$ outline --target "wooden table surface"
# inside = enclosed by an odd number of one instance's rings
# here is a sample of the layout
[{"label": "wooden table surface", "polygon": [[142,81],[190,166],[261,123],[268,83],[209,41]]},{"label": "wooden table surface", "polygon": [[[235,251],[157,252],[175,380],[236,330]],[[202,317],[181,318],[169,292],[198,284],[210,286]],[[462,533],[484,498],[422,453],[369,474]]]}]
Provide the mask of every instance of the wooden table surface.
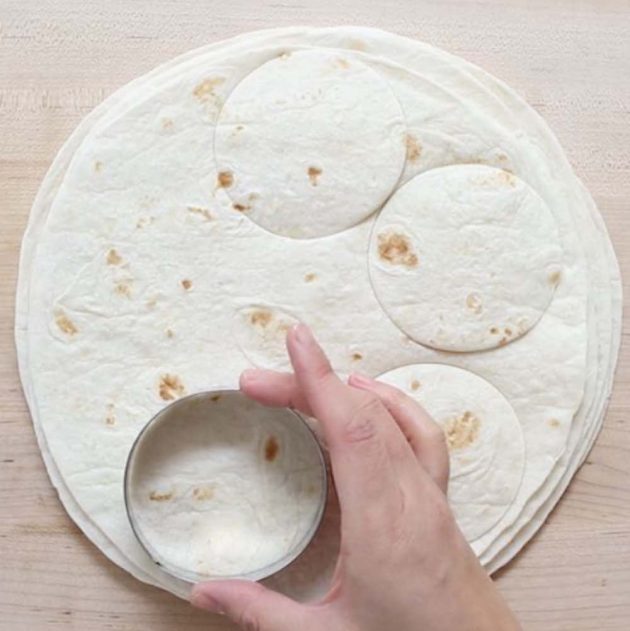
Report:
[{"label": "wooden table surface", "polygon": [[[108,561],[85,538],[65,514],[49,482],[38,451],[18,379],[13,339],[13,312],[19,243],[36,190],[58,148],[84,115],[119,86],[181,52],[248,30],[289,24],[361,24],[377,26],[430,42],[479,64],[515,87],[552,125],[575,168],[593,194],[607,222],[626,279],[630,277],[630,3],[625,0],[470,1],[368,0],[232,0],[228,2],[193,0],[109,0],[0,0],[0,390],[2,397],[0,420],[0,629],[45,631],[62,627],[93,631],[118,630],[232,629],[225,620],[196,611],[174,597],[136,581]],[[630,629],[630,355],[622,349],[614,394],[603,430],[592,453],[542,531],[522,554],[496,578],[527,629]]]}]

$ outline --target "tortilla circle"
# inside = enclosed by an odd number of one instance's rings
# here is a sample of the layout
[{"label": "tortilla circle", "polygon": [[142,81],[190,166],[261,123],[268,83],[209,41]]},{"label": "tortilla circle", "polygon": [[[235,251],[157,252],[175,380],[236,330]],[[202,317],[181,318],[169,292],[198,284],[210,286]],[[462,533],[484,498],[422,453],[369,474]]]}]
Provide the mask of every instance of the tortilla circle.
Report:
[{"label": "tortilla circle", "polygon": [[125,496],[130,522],[138,538],[155,562],[175,576],[193,582],[215,578],[245,578],[256,580],[269,576],[284,567],[299,555],[312,539],[322,518],[327,493],[326,466],[314,433],[289,409],[269,409],[249,400],[236,390],[195,394],[178,400],[160,412],[140,434],[131,451],[125,481]]},{"label": "tortilla circle", "polygon": [[379,215],[372,233],[369,254],[370,279],[377,298],[394,323],[415,341],[434,348],[451,351],[473,351],[499,347],[517,339],[535,325],[547,308],[562,277],[562,250],[554,217],[541,197],[521,179],[503,170],[480,165],[460,165],[435,169],[417,176],[395,193]]},{"label": "tortilla circle", "polygon": [[405,162],[405,123],[400,105],[384,78],[348,53],[315,49],[284,54],[263,64],[244,78],[229,95],[220,113],[215,135],[215,147],[218,185],[225,189],[235,210],[244,213],[254,222],[274,233],[295,238],[311,238],[333,234],[359,223],[381,206],[397,184]]},{"label": "tortilla circle", "polygon": [[459,526],[470,543],[488,531],[500,520],[514,500],[520,486],[525,465],[525,447],[521,425],[511,405],[501,392],[486,380],[470,371],[443,364],[413,364],[397,368],[380,375],[379,380],[397,387],[418,401],[445,431],[449,450],[451,471],[448,492],[449,500]]}]

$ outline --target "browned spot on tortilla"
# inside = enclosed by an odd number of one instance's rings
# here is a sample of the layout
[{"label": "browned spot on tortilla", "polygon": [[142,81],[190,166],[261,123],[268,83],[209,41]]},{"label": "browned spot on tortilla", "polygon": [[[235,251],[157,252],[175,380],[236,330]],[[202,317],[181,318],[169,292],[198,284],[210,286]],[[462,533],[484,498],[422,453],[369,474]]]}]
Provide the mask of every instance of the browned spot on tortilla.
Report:
[{"label": "browned spot on tortilla", "polygon": [[548,425],[553,428],[558,428],[560,425],[560,421],[557,419],[553,418],[548,421]]},{"label": "browned spot on tortilla", "polygon": [[100,161],[95,161],[94,164],[94,171],[98,173],[102,171],[103,163]]},{"label": "browned spot on tortilla", "polygon": [[217,86],[222,84],[226,79],[222,77],[217,77],[215,78],[205,79],[194,88],[193,93],[196,99],[202,102],[205,102],[212,99],[216,96],[214,90]]},{"label": "browned spot on tortilla", "polygon": [[220,394],[217,394],[210,396],[210,400],[213,402],[218,402],[221,397],[221,395]]},{"label": "browned spot on tortilla", "polygon": [[273,314],[269,310],[263,309],[257,309],[250,314],[249,318],[252,325],[259,326],[263,328],[267,327],[273,318]]},{"label": "browned spot on tortilla", "polygon": [[307,172],[311,185],[317,186],[318,182],[318,179],[322,172],[320,168],[313,166],[309,166]]},{"label": "browned spot on tortilla", "polygon": [[549,283],[553,285],[557,285],[559,282],[561,278],[561,270],[557,270],[549,274],[548,279]]},{"label": "browned spot on tortilla", "polygon": [[270,436],[265,443],[265,460],[269,462],[273,462],[276,458],[278,454],[279,450],[279,445],[278,441],[274,436]]},{"label": "browned spot on tortilla", "polygon": [[169,130],[173,129],[174,125],[174,123],[171,119],[167,118],[163,118],[161,121],[161,128],[164,130]]},{"label": "browned spot on tortilla", "polygon": [[494,326],[489,329],[489,330],[491,334],[495,335],[499,333],[499,331],[498,327],[494,327]]},{"label": "browned spot on tortilla", "polygon": [[118,254],[116,250],[112,248],[108,252],[106,257],[106,261],[108,265],[118,265],[123,261],[122,257]]},{"label": "browned spot on tortilla", "polygon": [[362,354],[358,352],[354,352],[352,355],[352,360],[355,361],[359,361],[363,359],[363,355]]},{"label": "browned spot on tortilla", "polygon": [[482,311],[482,301],[480,296],[475,293],[470,293],[466,298],[466,304],[467,308],[473,312],[473,313],[478,314]]},{"label": "browned spot on tortilla", "polygon": [[511,336],[512,334],[512,330],[508,327],[504,329],[504,332],[506,336]]},{"label": "browned spot on tortilla", "polygon": [[318,276],[314,273],[307,273],[304,277],[304,281],[307,283],[313,282],[317,277]]},{"label": "browned spot on tortilla", "polygon": [[238,125],[235,127],[235,131],[242,131],[244,128],[244,126],[242,125]]},{"label": "browned spot on tortilla", "polygon": [[172,491],[163,493],[156,491],[151,491],[148,498],[152,501],[163,502],[171,500],[174,495]]},{"label": "browned spot on tortilla", "polygon": [[184,394],[185,388],[179,377],[177,375],[165,374],[160,377],[158,391],[160,397],[164,400],[173,400]]},{"label": "browned spot on tortilla", "polygon": [[289,51],[282,51],[278,56],[279,58],[284,60],[288,59],[291,55],[291,52]]},{"label": "browned spot on tortilla", "polygon": [[232,205],[234,209],[238,211],[239,212],[246,212],[252,208],[250,206],[239,203],[233,203]]},{"label": "browned spot on tortilla", "polygon": [[315,495],[318,489],[317,488],[314,484],[310,483],[311,484],[308,484],[305,490],[307,495]]},{"label": "browned spot on tortilla", "polygon": [[420,387],[421,385],[419,381],[415,379],[411,382],[410,386],[412,391],[417,391]]},{"label": "browned spot on tortilla", "polygon": [[168,328],[170,329],[166,329],[165,333],[168,338],[172,338],[174,337],[174,333],[172,329]]},{"label": "browned spot on tortilla", "polygon": [[55,313],[55,321],[59,329],[64,333],[71,336],[78,333],[78,329],[74,323],[70,319],[63,311],[60,310]]},{"label": "browned spot on tortilla", "polygon": [[357,39],[358,40],[352,40],[349,44],[349,48],[360,51],[365,51],[367,50],[367,46],[365,42]]},{"label": "browned spot on tortilla", "polygon": [[418,161],[421,156],[422,151],[422,147],[420,143],[416,137],[409,133],[405,135],[406,159],[412,163]]},{"label": "browned spot on tortilla", "polygon": [[232,172],[228,171],[220,171],[217,176],[217,184],[219,187],[226,188],[232,186],[234,180]]},{"label": "browned spot on tortilla", "polygon": [[205,501],[213,498],[215,491],[215,485],[204,485],[206,486],[196,487],[193,490],[193,497],[198,501]]},{"label": "browned spot on tortilla", "polygon": [[115,292],[119,295],[127,297],[127,298],[131,298],[131,281],[121,281],[115,285]]},{"label": "browned spot on tortilla", "polygon": [[504,162],[508,161],[508,157],[505,153],[502,153],[498,154],[497,158],[500,162]]},{"label": "browned spot on tortilla", "polygon": [[508,343],[508,339],[505,337],[503,337],[499,340],[498,345],[499,346],[504,346]]},{"label": "browned spot on tortilla", "polygon": [[505,184],[511,187],[516,187],[516,179],[514,175],[506,170],[502,169],[498,176],[500,182]]},{"label": "browned spot on tortilla", "polygon": [[211,212],[207,209],[202,207],[188,205],[187,209],[190,213],[202,216],[207,221],[213,220],[214,218]]},{"label": "browned spot on tortilla", "polygon": [[291,327],[291,325],[287,322],[279,321],[276,327],[276,330],[282,333],[287,333]]},{"label": "browned spot on tortilla", "polygon": [[181,282],[182,287],[186,290],[190,290],[193,284],[191,280],[187,279],[182,279]]},{"label": "browned spot on tortilla", "polygon": [[473,413],[469,411],[465,411],[462,415],[449,419],[445,424],[444,429],[448,446],[450,450],[457,450],[465,448],[474,443],[478,436],[481,424],[480,419]]},{"label": "browned spot on tortilla", "polygon": [[105,420],[106,425],[110,426],[114,426],[116,423],[116,417],[114,412],[114,408],[113,404],[108,404],[107,408],[107,412]]},{"label": "browned spot on tortilla", "polygon": [[341,69],[346,69],[350,67],[350,65],[348,61],[342,58],[338,58],[336,59],[336,63]]},{"label": "browned spot on tortilla", "polygon": [[146,307],[149,309],[154,309],[157,304],[157,298],[153,297],[155,298],[148,299],[146,303]]},{"label": "browned spot on tortilla", "polygon": [[378,250],[380,258],[394,265],[403,265],[409,267],[415,267],[418,263],[418,256],[413,252],[410,240],[406,235],[398,233],[383,233],[378,235]]}]

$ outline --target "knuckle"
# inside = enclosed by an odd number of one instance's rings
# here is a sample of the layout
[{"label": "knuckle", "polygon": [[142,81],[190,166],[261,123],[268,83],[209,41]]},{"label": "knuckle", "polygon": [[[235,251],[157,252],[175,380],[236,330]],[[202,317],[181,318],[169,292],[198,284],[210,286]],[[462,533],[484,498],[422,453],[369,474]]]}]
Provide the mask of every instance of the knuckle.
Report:
[{"label": "knuckle", "polygon": [[382,405],[379,399],[375,395],[369,394],[361,398],[354,410],[346,422],[343,429],[343,437],[346,442],[351,443],[359,443],[368,441],[374,438],[377,432],[377,425],[374,417],[382,412]]},{"label": "knuckle", "polygon": [[246,608],[240,615],[237,620],[237,624],[245,631],[261,631],[261,627],[258,619],[250,609]]}]

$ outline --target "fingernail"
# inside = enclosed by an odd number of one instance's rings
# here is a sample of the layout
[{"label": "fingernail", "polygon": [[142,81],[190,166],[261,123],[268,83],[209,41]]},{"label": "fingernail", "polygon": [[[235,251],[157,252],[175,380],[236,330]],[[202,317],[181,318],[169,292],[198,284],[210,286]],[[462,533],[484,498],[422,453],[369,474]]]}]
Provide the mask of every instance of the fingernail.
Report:
[{"label": "fingernail", "polygon": [[224,614],[221,604],[203,589],[198,589],[194,586],[190,599],[191,604],[195,607],[219,614]]},{"label": "fingernail", "polygon": [[302,323],[297,323],[293,328],[293,333],[295,341],[301,344],[306,344],[310,343],[313,339],[313,337],[309,327]]},{"label": "fingernail", "polygon": [[366,387],[368,388],[374,385],[375,381],[368,376],[357,373],[352,373],[349,379],[350,385],[354,385],[360,387]]}]

